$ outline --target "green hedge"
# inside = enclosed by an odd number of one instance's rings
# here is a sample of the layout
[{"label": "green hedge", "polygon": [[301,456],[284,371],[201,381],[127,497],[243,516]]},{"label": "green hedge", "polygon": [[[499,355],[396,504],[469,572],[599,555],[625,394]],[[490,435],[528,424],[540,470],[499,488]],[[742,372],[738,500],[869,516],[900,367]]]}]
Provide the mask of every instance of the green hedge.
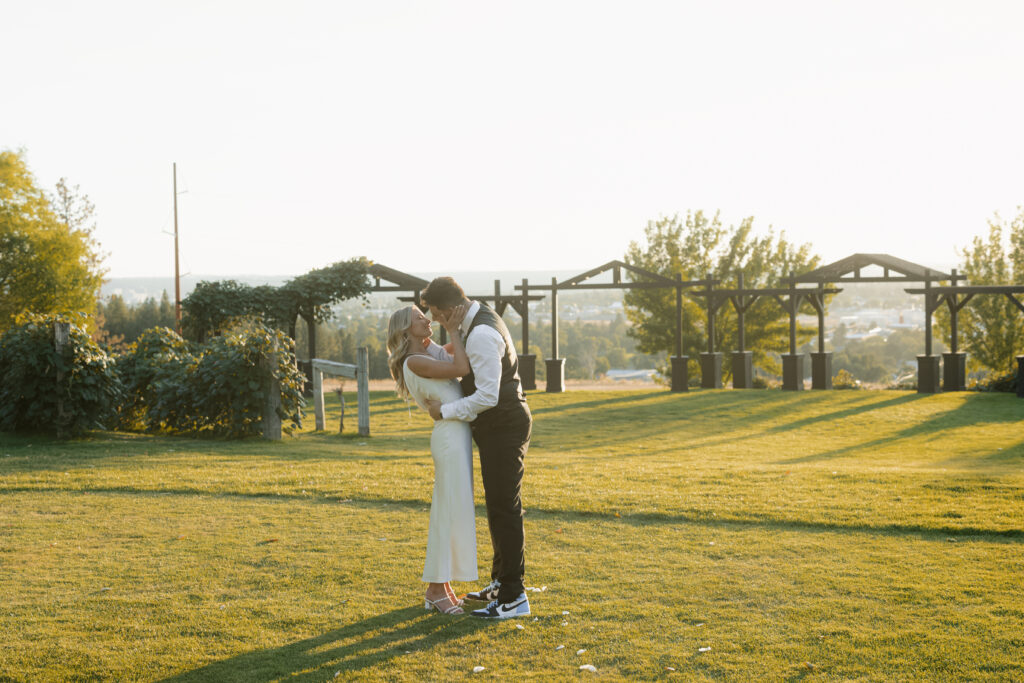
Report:
[{"label": "green hedge", "polygon": [[[304,379],[295,366],[294,344],[288,336],[256,319],[238,319],[222,334],[201,345],[189,343],[167,327],[145,330],[126,352],[111,358],[90,338],[84,327],[84,317],[25,315],[0,338],[0,431],[54,433],[60,436],[76,435],[91,429],[118,428],[124,430],[242,437],[261,434],[264,397],[270,375],[279,381],[280,407],[278,411],[285,432],[291,432],[302,418]],[[70,337],[61,354],[57,353],[54,341],[54,322],[70,322]]]},{"label": "green hedge", "polygon": [[283,333],[254,318],[235,320],[222,334],[201,345],[190,344],[167,328],[155,328],[145,331],[126,353],[118,357],[119,374],[127,390],[128,398],[121,407],[122,428],[162,432],[206,433],[231,437],[261,434],[265,373],[261,358],[279,382],[281,402],[279,413],[287,433],[301,420],[303,401],[301,390],[303,378],[295,366],[293,341]]},{"label": "green hedge", "polygon": [[[76,435],[90,429],[103,429],[116,423],[116,410],[123,396],[122,386],[116,374],[112,360],[90,337],[84,328],[85,316],[23,314],[0,339],[0,431],[19,432],[46,432],[61,435]],[[61,353],[56,351],[54,326],[58,321],[70,324],[69,338]]]}]

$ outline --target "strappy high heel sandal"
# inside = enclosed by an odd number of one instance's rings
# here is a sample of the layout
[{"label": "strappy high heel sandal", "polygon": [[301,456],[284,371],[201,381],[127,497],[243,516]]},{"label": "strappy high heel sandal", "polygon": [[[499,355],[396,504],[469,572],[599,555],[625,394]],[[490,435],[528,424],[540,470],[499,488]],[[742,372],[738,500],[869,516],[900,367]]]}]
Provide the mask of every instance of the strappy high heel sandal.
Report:
[{"label": "strappy high heel sandal", "polygon": [[[446,595],[435,600],[431,600],[425,597],[425,609],[427,610],[436,609],[438,612],[449,615],[456,615],[464,613],[463,609],[457,604],[452,604],[450,597]],[[449,606],[443,610],[438,604],[443,602],[448,602]]]}]

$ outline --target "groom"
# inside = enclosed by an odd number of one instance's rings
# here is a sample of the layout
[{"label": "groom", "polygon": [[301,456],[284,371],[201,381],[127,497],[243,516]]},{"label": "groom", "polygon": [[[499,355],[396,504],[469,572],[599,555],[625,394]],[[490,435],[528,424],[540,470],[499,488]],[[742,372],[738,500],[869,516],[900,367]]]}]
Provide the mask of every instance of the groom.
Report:
[{"label": "groom", "polygon": [[[461,381],[464,398],[442,405],[434,400],[429,402],[430,415],[436,420],[451,419],[469,422],[478,450],[493,552],[491,583],[479,591],[465,595],[466,599],[488,601],[487,606],[472,612],[474,616],[497,619],[530,615],[530,607],[523,583],[525,571],[524,552],[525,548],[521,494],[524,461],[532,431],[532,417],[523,393],[518,372],[518,357],[506,326],[495,311],[479,302],[467,300],[463,290],[451,277],[440,277],[433,280],[421,294],[422,304],[429,308],[436,321],[460,304],[469,305],[461,329],[471,369]],[[432,357],[445,358],[448,352],[432,342],[426,350]]]}]

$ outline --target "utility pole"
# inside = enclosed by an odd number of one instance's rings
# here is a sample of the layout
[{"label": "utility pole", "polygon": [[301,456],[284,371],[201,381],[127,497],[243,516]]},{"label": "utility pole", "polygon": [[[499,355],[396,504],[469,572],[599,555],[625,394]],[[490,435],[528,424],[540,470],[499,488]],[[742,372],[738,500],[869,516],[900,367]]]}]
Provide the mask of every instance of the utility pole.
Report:
[{"label": "utility pole", "polygon": [[180,281],[179,256],[178,227],[177,194],[176,171],[176,162],[172,164],[173,179],[174,207],[174,245],[175,267],[175,309],[176,331],[180,336],[182,332],[181,321],[181,304]]}]

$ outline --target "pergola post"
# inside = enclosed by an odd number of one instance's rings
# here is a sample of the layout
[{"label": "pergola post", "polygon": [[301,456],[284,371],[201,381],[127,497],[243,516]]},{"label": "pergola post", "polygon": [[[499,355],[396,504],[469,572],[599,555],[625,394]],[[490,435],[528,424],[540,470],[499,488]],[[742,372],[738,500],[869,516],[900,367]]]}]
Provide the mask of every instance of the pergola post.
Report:
[{"label": "pergola post", "polygon": [[818,291],[808,297],[816,309],[818,321],[818,333],[817,352],[811,352],[812,390],[827,390],[832,388],[832,352],[825,352],[825,342],[824,321],[825,317],[824,298],[824,283],[818,283]]},{"label": "pergola post", "polygon": [[1024,398],[1024,355],[1016,355],[1017,365],[1017,377],[1016,396],[1019,398]]},{"label": "pergola post", "polygon": [[558,357],[558,314],[557,295],[558,287],[556,278],[552,276],[551,293],[552,321],[552,356],[546,360],[546,391],[552,393],[559,393],[565,391],[564,376],[564,359]]},{"label": "pergola post", "polygon": [[745,350],[745,312],[747,305],[746,298],[742,292],[744,285],[744,275],[742,271],[737,271],[737,283],[739,292],[734,302],[737,314],[737,346],[738,350],[733,352],[731,360],[732,368],[732,384],[734,389],[749,389],[753,387],[752,380],[753,371],[752,364],[752,353]]},{"label": "pergola post", "polygon": [[939,362],[940,358],[932,354],[933,346],[932,321],[932,315],[938,304],[938,295],[929,291],[931,287],[930,271],[926,271],[926,277],[924,281],[925,297],[925,354],[917,356],[918,366],[918,393],[937,393],[941,391],[940,383]]},{"label": "pergola post", "polygon": [[783,390],[798,391],[804,389],[803,379],[804,375],[804,354],[797,354],[796,337],[796,316],[800,301],[794,278],[796,274],[790,273],[789,294],[787,307],[789,314],[789,354],[782,354],[783,368]]},{"label": "pergola post", "polygon": [[676,321],[675,354],[671,359],[671,392],[683,392],[688,391],[688,358],[682,354],[682,329],[683,317],[682,294],[682,273],[676,273]]},{"label": "pergola post", "polygon": [[[950,351],[942,354],[943,378],[942,391],[964,391],[966,387],[966,353],[958,351],[958,313],[961,306],[958,293],[947,294],[945,299],[950,313]],[[952,269],[951,273],[952,277],[951,286],[956,288],[958,280],[957,269]]]},{"label": "pergola post", "polygon": [[722,354],[715,352],[715,303],[712,291],[713,286],[710,274],[707,274],[707,352],[700,353],[701,379],[701,388],[722,389],[721,369],[722,365]]},{"label": "pergola post", "polygon": [[523,390],[536,390],[536,356],[529,352],[529,297],[528,278],[523,278],[522,283],[521,317],[522,321],[522,352],[519,356],[519,372]]}]

